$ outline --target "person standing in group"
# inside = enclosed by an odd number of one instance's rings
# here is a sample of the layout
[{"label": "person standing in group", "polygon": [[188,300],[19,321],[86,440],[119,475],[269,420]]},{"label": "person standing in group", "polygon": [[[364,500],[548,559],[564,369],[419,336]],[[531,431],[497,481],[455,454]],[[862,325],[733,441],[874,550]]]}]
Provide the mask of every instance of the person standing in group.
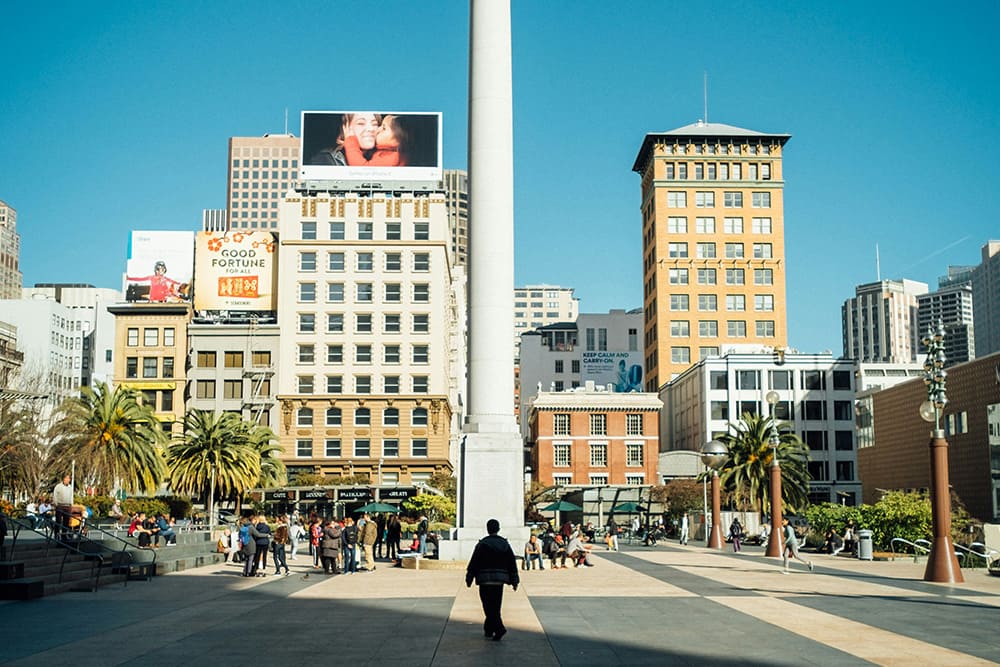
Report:
[{"label": "person standing in group", "polygon": [[423,513],[420,517],[417,529],[417,535],[419,542],[419,554],[422,556],[426,555],[426,543],[429,526],[427,517]]},{"label": "person standing in group", "polygon": [[320,566],[321,556],[321,547],[320,547],[323,531],[323,525],[318,516],[313,516],[311,521],[309,530],[310,542],[310,550],[313,556],[313,568],[317,570]]},{"label": "person standing in group", "polygon": [[305,532],[298,518],[293,516],[289,524],[289,528],[290,560],[296,560],[299,541]]},{"label": "person standing in group", "polygon": [[357,572],[357,554],[356,550],[358,542],[358,529],[351,518],[347,517],[341,533],[341,549],[344,565],[344,574],[351,574]]},{"label": "person standing in group", "polygon": [[267,562],[267,553],[269,546],[271,534],[270,528],[262,515],[258,517],[252,517],[249,531],[251,537],[255,542],[254,562],[251,571],[251,575],[262,576],[266,576]]},{"label": "person standing in group", "polygon": [[689,515],[685,511],[681,518],[680,529],[680,544],[685,545],[688,543],[689,535]]},{"label": "person standing in group", "polygon": [[809,570],[813,571],[813,563],[802,558],[799,553],[799,544],[794,529],[790,524],[787,518],[782,518],[782,525],[783,535],[785,543],[783,553],[783,573],[788,575],[789,556],[806,564]]},{"label": "person standing in group", "polygon": [[338,523],[333,520],[327,520],[323,530],[323,538],[321,544],[323,568],[325,574],[331,575],[335,575],[340,573],[338,562],[340,556],[342,537],[342,532]]},{"label": "person standing in group", "polygon": [[56,513],[56,525],[60,527],[59,533],[68,532],[74,500],[74,493],[71,474],[65,474],[61,482],[54,487],[52,495]]},{"label": "person standing in group", "polygon": [[379,512],[376,516],[377,533],[374,547],[375,549],[375,558],[383,558],[383,546],[385,541],[386,525],[387,523],[385,515]]},{"label": "person standing in group", "polygon": [[386,530],[386,537],[388,557],[391,561],[396,561],[400,545],[402,526],[397,515],[394,514],[389,518]]},{"label": "person standing in group", "polygon": [[377,539],[378,533],[378,528],[375,522],[366,512],[363,516],[363,523],[359,537],[359,541],[364,553],[365,563],[365,571],[370,572],[374,571],[376,568],[374,557],[374,545]]},{"label": "person standing in group", "polygon": [[734,517],[729,529],[729,531],[732,542],[734,552],[741,552],[741,540],[743,532],[742,526],[738,518]]},{"label": "person standing in group", "polygon": [[479,593],[485,617],[484,626],[484,636],[499,642],[507,631],[502,620],[501,611],[504,585],[510,585],[516,591],[520,582],[515,555],[508,541],[499,535],[500,523],[495,519],[490,519],[486,525],[488,535],[478,542],[467,567],[466,578],[467,587],[471,587],[474,580],[479,587]]},{"label": "person standing in group", "polygon": [[284,516],[279,516],[271,545],[273,560],[276,569],[275,576],[280,575],[282,567],[286,576],[290,574],[286,559],[286,548],[289,538],[289,531]]},{"label": "person standing in group", "polygon": [[241,549],[245,559],[244,563],[243,574],[244,577],[254,576],[255,572],[256,558],[256,539],[253,534],[257,532],[250,517],[244,520],[240,530]]}]

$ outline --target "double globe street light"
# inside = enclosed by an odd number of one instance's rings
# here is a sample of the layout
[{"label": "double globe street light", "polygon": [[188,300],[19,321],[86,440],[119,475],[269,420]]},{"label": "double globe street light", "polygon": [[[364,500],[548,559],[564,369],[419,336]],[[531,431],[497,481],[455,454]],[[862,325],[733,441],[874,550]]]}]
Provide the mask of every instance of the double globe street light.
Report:
[{"label": "double globe street light", "polygon": [[707,547],[713,549],[724,549],[724,544],[720,528],[721,518],[721,495],[718,469],[723,466],[728,459],[728,451],[724,444],[715,439],[704,444],[701,450],[701,461],[712,470],[711,484],[712,494],[712,513],[710,533],[708,536]]},{"label": "double globe street light", "polygon": [[778,460],[778,449],[780,441],[775,419],[775,409],[780,397],[776,391],[772,390],[765,395],[765,400],[769,404],[771,421],[768,444],[772,449],[772,461],[770,467],[770,494],[771,528],[765,556],[770,557],[780,557],[782,553],[782,492],[781,469]]}]

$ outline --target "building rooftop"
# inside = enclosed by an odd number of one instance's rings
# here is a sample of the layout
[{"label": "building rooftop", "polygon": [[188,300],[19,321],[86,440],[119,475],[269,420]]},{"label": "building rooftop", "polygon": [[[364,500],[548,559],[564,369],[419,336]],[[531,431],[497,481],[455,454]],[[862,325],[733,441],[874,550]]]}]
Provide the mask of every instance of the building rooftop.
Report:
[{"label": "building rooftop", "polygon": [[667,138],[676,137],[694,138],[699,137],[708,139],[710,138],[731,137],[769,139],[777,139],[782,146],[791,138],[791,134],[777,134],[765,133],[720,123],[709,123],[699,120],[698,122],[665,132],[654,132],[646,134],[635,161],[632,170],[636,172],[641,172],[652,151],[652,147],[659,141]]},{"label": "building rooftop", "polygon": [[609,410],[620,409],[659,410],[664,406],[657,394],[636,392],[624,393],[612,392],[603,387],[594,387],[589,381],[586,386],[560,392],[538,392],[532,403],[532,410],[578,410],[582,409]]}]

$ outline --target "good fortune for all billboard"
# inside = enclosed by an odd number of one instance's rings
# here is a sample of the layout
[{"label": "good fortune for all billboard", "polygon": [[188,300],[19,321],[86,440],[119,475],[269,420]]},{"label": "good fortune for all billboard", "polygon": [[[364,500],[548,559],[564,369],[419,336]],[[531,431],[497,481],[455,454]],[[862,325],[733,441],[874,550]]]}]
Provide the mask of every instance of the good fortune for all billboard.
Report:
[{"label": "good fortune for all billboard", "polygon": [[196,310],[259,311],[275,311],[276,242],[273,233],[265,231],[231,231],[227,232],[199,232],[197,236],[195,258],[195,291],[194,306]]}]

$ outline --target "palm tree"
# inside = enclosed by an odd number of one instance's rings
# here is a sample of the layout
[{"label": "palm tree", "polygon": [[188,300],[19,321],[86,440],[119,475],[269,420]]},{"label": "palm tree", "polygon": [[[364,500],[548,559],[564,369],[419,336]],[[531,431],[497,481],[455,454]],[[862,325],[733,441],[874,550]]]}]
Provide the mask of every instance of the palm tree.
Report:
[{"label": "palm tree", "polygon": [[256,486],[262,488],[270,488],[280,486],[286,483],[287,477],[285,466],[279,457],[282,451],[272,430],[268,427],[248,422],[243,423],[248,432],[248,441],[258,454],[260,463],[260,473]]},{"label": "palm tree", "polygon": [[84,387],[79,398],[68,399],[61,408],[61,419],[57,420],[51,432],[53,441],[53,461],[65,471],[73,460],[80,475],[95,486],[109,490],[117,484],[130,493],[154,493],[165,478],[166,468],[162,453],[167,437],[152,408],[143,404],[136,390],[119,386],[112,391],[105,383],[97,382],[93,388]]},{"label": "palm tree", "polygon": [[728,449],[728,459],[720,471],[720,480],[725,490],[731,493],[738,504],[762,512],[769,512],[769,488],[770,468],[775,452],[769,443],[773,426],[778,432],[777,454],[781,469],[782,491],[782,501],[785,508],[794,511],[803,507],[808,501],[809,476],[808,471],[808,450],[796,434],[791,431],[788,424],[776,422],[773,418],[747,412],[743,414],[739,422],[729,424],[729,431],[717,439]]},{"label": "palm tree", "polygon": [[167,453],[167,462],[171,486],[174,492],[208,496],[210,526],[214,519],[214,497],[241,496],[247,490],[253,487],[261,475],[261,457],[251,437],[251,428],[235,413],[216,413],[211,411],[193,410],[185,416],[183,433],[177,436]]}]

